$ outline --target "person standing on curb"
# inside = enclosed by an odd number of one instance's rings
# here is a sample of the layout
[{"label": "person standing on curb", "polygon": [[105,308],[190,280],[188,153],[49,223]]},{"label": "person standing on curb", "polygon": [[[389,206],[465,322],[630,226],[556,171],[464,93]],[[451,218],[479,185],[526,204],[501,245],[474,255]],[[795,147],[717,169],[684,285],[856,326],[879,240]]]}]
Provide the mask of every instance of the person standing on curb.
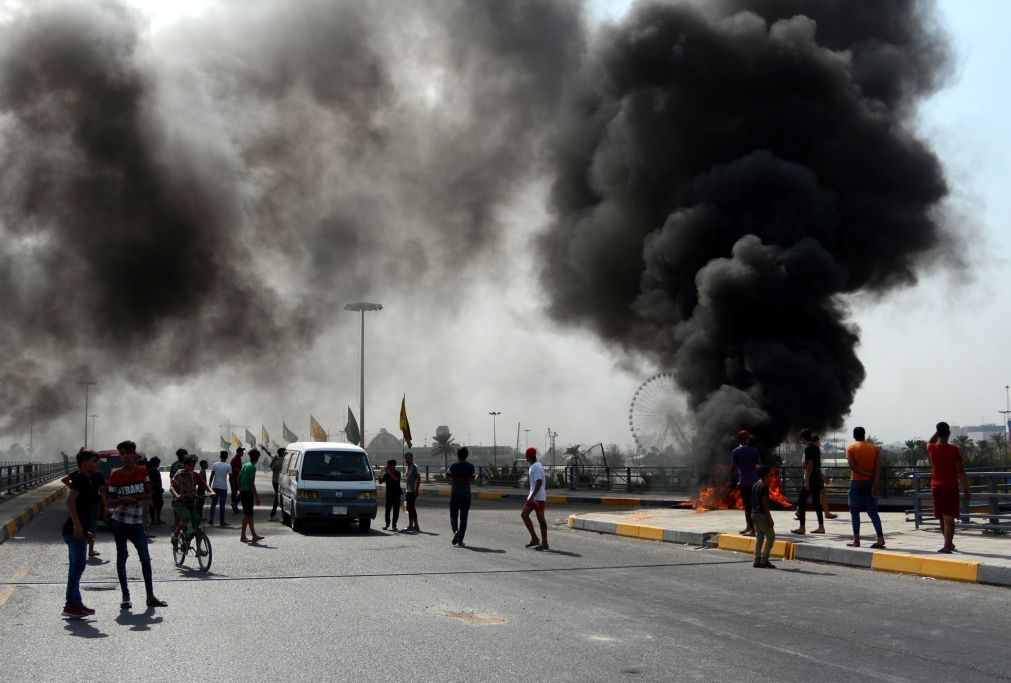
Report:
[{"label": "person standing on curb", "polygon": [[466,533],[471,502],[471,483],[476,477],[476,471],[473,465],[468,462],[469,450],[465,447],[461,447],[457,452],[458,461],[450,466],[445,476],[451,481],[450,509],[451,527],[454,533],[452,544],[459,547],[465,547],[464,538]]},{"label": "person standing on curb", "polygon": [[794,534],[801,535],[806,534],[806,506],[809,496],[814,504],[819,526],[811,533],[821,534],[825,533],[821,496],[823,485],[821,477],[821,454],[817,437],[813,435],[808,428],[801,431],[800,440],[805,447],[803,466],[803,484],[797,502],[797,517],[800,523],[799,527],[790,532]]},{"label": "person standing on curb", "polygon": [[378,482],[385,485],[386,496],[385,503],[385,523],[383,530],[390,528],[392,510],[392,528],[394,532],[398,531],[398,523],[402,496],[401,475],[397,469],[397,462],[394,458],[387,461],[385,469]]},{"label": "person standing on curb", "polygon": [[[256,543],[266,537],[258,535],[255,530],[254,519],[254,512],[255,506],[260,504],[260,498],[255,486],[256,470],[256,465],[259,459],[259,451],[254,448],[249,453],[250,461],[242,465],[238,478],[239,497],[242,505],[243,519],[240,540],[247,543]],[[246,527],[250,529],[251,539],[246,538]]]},{"label": "person standing on curb", "polygon": [[230,462],[231,468],[230,482],[232,489],[232,496],[231,501],[234,514],[239,512],[238,505],[240,491],[239,486],[239,474],[243,465],[242,459],[244,451],[244,447],[238,447],[235,455]]},{"label": "person standing on curb", "polygon": [[94,475],[98,474],[98,456],[94,451],[82,448],[76,455],[78,471],[70,475],[64,482],[70,489],[66,503],[69,516],[62,529],[62,535],[68,547],[69,566],[64,608],[62,614],[66,618],[78,619],[95,614],[95,610],[87,607],[83,603],[80,591],[80,582],[86,566],[86,553],[89,540],[93,540],[94,534],[86,529],[93,508],[100,503],[99,490],[95,485],[96,480]]},{"label": "person standing on curb", "polygon": [[216,506],[220,505],[219,522],[221,527],[230,526],[225,521],[225,509],[227,498],[228,484],[231,474],[231,467],[227,461],[228,452],[223,450],[219,454],[219,461],[212,466],[210,484],[213,495],[209,513],[209,524],[214,525],[214,515]]},{"label": "person standing on curb", "polygon": [[[525,456],[529,464],[528,475],[530,491],[526,500],[525,500],[521,517],[532,539],[525,548],[533,548],[540,551],[549,550],[547,535],[547,524],[544,512],[546,500],[546,481],[543,466],[537,459],[537,452],[535,448],[531,447],[526,449]],[[541,533],[539,540],[530,518],[531,511],[536,513]]]},{"label": "person standing on curb", "polygon": [[152,457],[149,461],[147,466],[152,495],[151,514],[153,525],[159,525],[163,524],[161,517],[164,504],[164,487],[160,471],[160,459],[157,457]]},{"label": "person standing on curb", "polygon": [[869,547],[877,549],[885,549],[885,542],[877,504],[877,487],[880,480],[881,465],[880,460],[880,448],[867,441],[865,428],[857,426],[853,431],[854,441],[846,446],[846,456],[851,472],[851,481],[848,496],[848,503],[851,516],[854,540],[846,545],[850,547],[860,547],[860,512],[865,509],[877,534],[877,541]]},{"label": "person standing on curb", "polygon": [[406,507],[409,523],[406,531],[416,532],[420,532],[416,506],[416,501],[421,489],[421,480],[419,471],[414,462],[413,453],[409,452],[405,453],[406,503]]},{"label": "person standing on curb", "polygon": [[768,560],[775,540],[774,522],[771,513],[769,498],[768,480],[771,469],[765,466],[759,466],[756,471],[757,480],[753,486],[751,499],[753,520],[755,525],[755,546],[753,567],[758,568],[777,568]]},{"label": "person standing on curb", "polygon": [[740,445],[732,451],[729,475],[729,480],[732,484],[736,478],[742,501],[742,506],[745,516],[746,528],[739,533],[746,536],[755,536],[755,529],[753,521],[751,493],[758,478],[757,469],[760,461],[760,457],[757,449],[751,445],[751,436],[747,429],[740,429],[736,435]]},{"label": "person standing on curb", "polygon": [[949,554],[956,550],[953,540],[955,529],[955,519],[959,513],[959,481],[961,484],[967,504],[971,499],[971,493],[960,450],[955,446],[948,443],[950,436],[950,426],[945,422],[939,422],[933,435],[928,442],[927,449],[931,464],[931,491],[935,517],[940,521],[945,545],[937,552]]},{"label": "person standing on curb", "polygon": [[151,496],[147,467],[138,467],[135,462],[136,446],[133,441],[124,441],[117,445],[124,466],[111,473],[108,482],[109,505],[111,509],[111,522],[117,550],[117,572],[122,594],[121,609],[130,609],[132,605],[126,574],[126,563],[128,556],[127,542],[132,543],[140,560],[147,597],[146,602],[147,607],[166,607],[166,603],[155,597],[153,590],[152,571],[147,538],[144,528],[144,511]]}]

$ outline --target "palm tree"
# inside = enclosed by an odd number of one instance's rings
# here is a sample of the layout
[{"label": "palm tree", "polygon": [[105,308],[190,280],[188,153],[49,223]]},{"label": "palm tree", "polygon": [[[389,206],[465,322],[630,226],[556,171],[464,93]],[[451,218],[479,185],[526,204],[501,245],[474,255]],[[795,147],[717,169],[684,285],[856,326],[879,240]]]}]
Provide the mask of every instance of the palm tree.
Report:
[{"label": "palm tree", "polygon": [[448,471],[448,456],[455,455],[458,445],[454,442],[451,432],[447,432],[433,436],[432,455],[436,457],[442,455],[444,459],[444,469]]},{"label": "palm tree", "polygon": [[961,452],[964,459],[967,461],[971,460],[975,450],[975,441],[965,433],[956,437],[952,441],[953,445],[957,446]]}]

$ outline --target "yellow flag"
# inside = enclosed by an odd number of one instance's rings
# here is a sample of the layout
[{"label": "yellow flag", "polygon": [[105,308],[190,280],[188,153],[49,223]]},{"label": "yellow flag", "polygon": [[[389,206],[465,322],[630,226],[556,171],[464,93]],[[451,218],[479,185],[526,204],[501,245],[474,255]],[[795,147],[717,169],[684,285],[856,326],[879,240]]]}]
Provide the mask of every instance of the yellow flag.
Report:
[{"label": "yellow flag", "polygon": [[271,443],[271,438],[270,440],[269,434],[264,425],[261,424],[261,444],[267,444]]},{"label": "yellow flag", "polygon": [[234,448],[238,448],[242,447],[242,442],[237,435],[233,432],[231,435],[231,443]]},{"label": "yellow flag", "polygon": [[325,442],[327,439],[326,432],[315,418],[310,413],[310,423],[309,428],[311,440],[317,442]]}]

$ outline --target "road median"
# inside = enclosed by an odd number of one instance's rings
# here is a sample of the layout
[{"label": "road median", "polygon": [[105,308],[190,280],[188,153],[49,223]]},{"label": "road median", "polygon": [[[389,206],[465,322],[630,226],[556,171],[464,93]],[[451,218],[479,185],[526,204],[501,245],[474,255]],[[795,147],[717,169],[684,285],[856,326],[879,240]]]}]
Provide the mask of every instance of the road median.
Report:
[{"label": "road median", "polygon": [[3,543],[13,536],[43,510],[51,504],[64,496],[67,490],[61,481],[55,481],[4,500],[0,506],[0,543]]}]

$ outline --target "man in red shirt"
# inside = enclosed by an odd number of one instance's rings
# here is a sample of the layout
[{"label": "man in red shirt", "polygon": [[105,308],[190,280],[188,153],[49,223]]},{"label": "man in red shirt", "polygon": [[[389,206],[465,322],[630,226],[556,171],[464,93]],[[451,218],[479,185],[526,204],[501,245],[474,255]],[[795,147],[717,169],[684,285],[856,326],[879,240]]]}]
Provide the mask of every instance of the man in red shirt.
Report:
[{"label": "man in red shirt", "polygon": [[961,482],[967,504],[971,498],[971,494],[960,451],[957,447],[948,443],[950,436],[950,426],[945,422],[939,422],[933,435],[928,442],[927,449],[932,467],[931,488],[935,515],[940,521],[944,539],[944,546],[937,552],[944,553],[951,553],[956,550],[953,541],[955,529],[955,518],[959,512],[959,482]]}]

